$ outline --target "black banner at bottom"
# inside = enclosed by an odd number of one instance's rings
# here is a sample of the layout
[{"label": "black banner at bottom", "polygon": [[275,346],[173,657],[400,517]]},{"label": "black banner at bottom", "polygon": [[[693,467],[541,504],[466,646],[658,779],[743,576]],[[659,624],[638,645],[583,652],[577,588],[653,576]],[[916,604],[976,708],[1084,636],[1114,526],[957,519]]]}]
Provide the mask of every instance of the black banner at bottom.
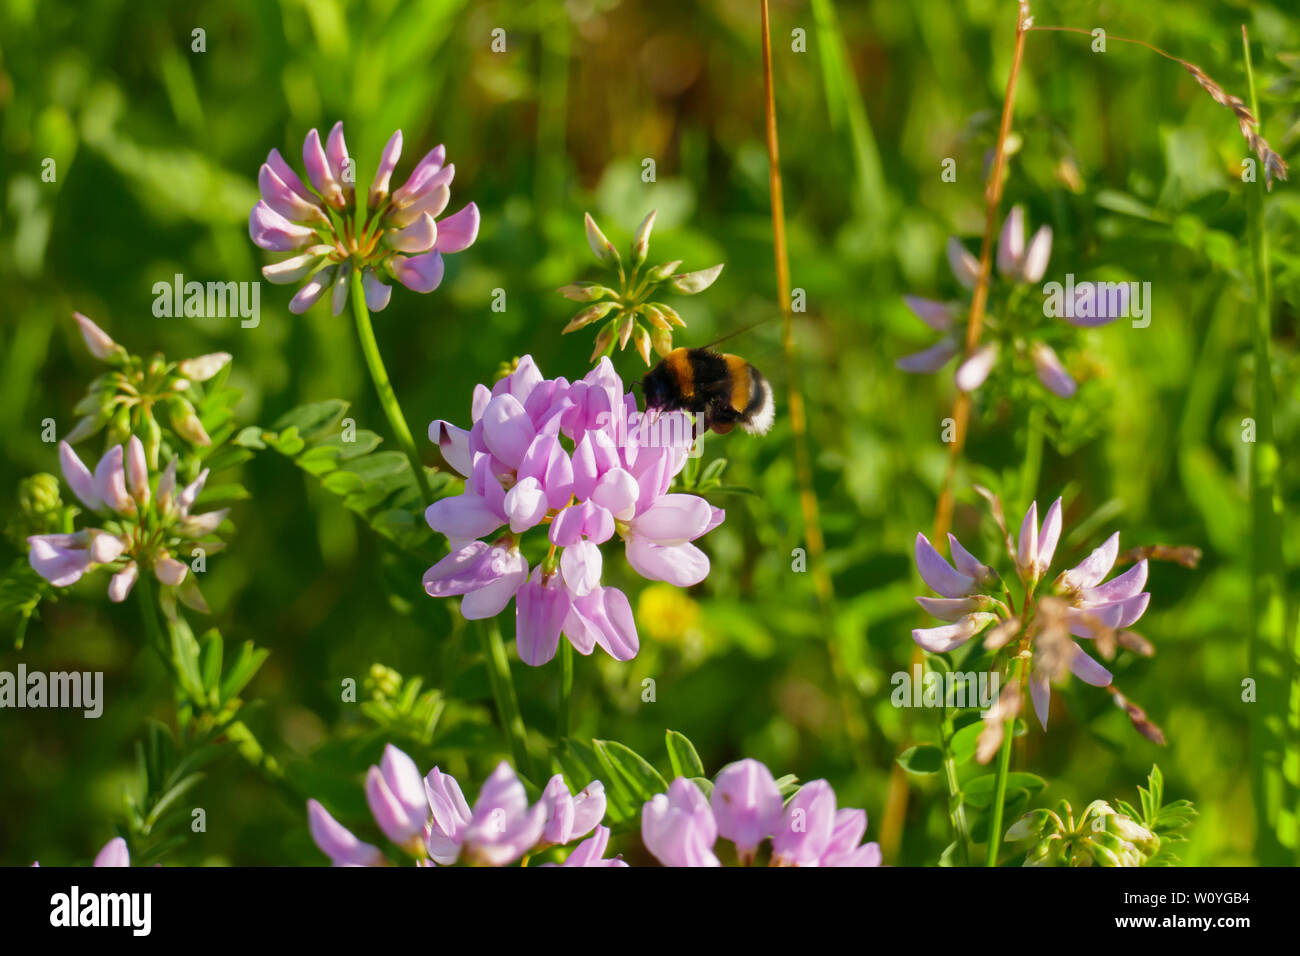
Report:
[{"label": "black banner at bottom", "polygon": [[581,939],[608,926],[622,938],[639,922],[667,943],[677,933],[696,937],[699,923],[725,928],[729,945],[751,933],[767,947],[786,934],[812,943],[831,927],[852,933],[854,922],[869,936],[887,922],[899,927],[934,926],[948,932],[1001,933],[1000,926],[1095,935],[1196,932],[1225,943],[1236,934],[1264,928],[1276,933],[1294,921],[1295,870],[1243,869],[1092,869],[1088,870],[834,869],[815,873],[771,872],[728,876],[720,871],[593,869],[586,884],[580,872],[518,877],[519,869],[400,872],[395,869],[236,869],[160,868],[114,869],[13,868],[0,871],[0,912],[9,942],[35,934],[85,943],[96,939],[227,942],[246,940],[343,943],[418,934],[431,941],[459,928],[488,939],[498,932],[540,939],[572,927]]}]

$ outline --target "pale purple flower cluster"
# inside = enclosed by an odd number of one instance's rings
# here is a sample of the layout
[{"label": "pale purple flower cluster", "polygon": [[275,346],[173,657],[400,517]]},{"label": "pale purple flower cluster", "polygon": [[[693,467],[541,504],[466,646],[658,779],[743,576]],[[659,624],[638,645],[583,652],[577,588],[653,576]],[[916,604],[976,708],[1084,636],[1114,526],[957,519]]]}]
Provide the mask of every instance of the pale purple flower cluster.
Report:
[{"label": "pale purple flower cluster", "polygon": [[[917,602],[932,615],[951,624],[912,630],[914,641],[930,653],[943,653],[958,648],[996,622],[1019,631],[1022,623],[993,592],[1005,593],[1001,580],[993,569],[974,558],[950,533],[951,563],[944,559],[923,534],[917,533],[914,558],[921,577],[941,598],[917,597]],[[1130,569],[1103,584],[1118,558],[1119,535],[1117,531],[1078,565],[1060,573],[1051,586],[1052,596],[1063,604],[1063,633],[1089,640],[1133,625],[1149,606],[1150,594],[1144,591],[1149,563],[1143,558]],[[1062,509],[1060,497],[1049,508],[1040,525],[1036,501],[1032,503],[1021,524],[1014,554],[1016,572],[1031,599],[1040,581],[1046,580],[1062,531]],[[1069,671],[1092,686],[1110,686],[1112,674],[1084,651],[1076,641],[1070,640]],[[1050,671],[1036,668],[1029,679],[1031,697],[1042,726],[1046,729],[1050,699]]]},{"label": "pale purple flower cluster", "polygon": [[[311,187],[305,184],[274,148],[258,172],[261,198],[250,214],[250,235],[256,244],[267,251],[296,253],[291,257],[262,269],[267,280],[281,285],[307,280],[289,304],[290,312],[303,313],[330,289],[333,313],[339,315],[346,303],[354,270],[360,270],[366,303],[372,311],[383,310],[391,297],[391,287],[382,280],[391,277],[415,292],[427,293],[439,287],[444,271],[443,255],[463,251],[476,240],[480,215],[474,202],[440,221],[435,221],[448,205],[455,166],[446,162],[446,150],[441,144],[421,158],[404,185],[390,192],[390,179],[401,154],[402,132],[396,131],[385,146],[372,185],[363,200],[355,194],[355,162],[349,157],[340,121],[332,128],[323,147],[317,130],[309,131],[303,146],[303,160]],[[365,202],[359,226],[355,204]]]},{"label": "pale purple flower cluster", "polygon": [[674,778],[666,794],[657,794],[643,806],[641,830],[644,846],[666,867],[714,867],[723,865],[713,850],[718,836],[733,842],[741,865],[751,865],[764,841],[771,838],[770,866],[860,867],[881,865],[881,851],[877,843],[861,844],[868,824],[865,810],[837,808],[836,794],[826,780],[817,780],[804,785],[786,804],[769,769],[759,761],[747,759],[728,765],[717,775],[711,797],[706,797],[697,784],[685,777]]},{"label": "pale purple flower cluster", "polygon": [[[1051,227],[1042,225],[1026,243],[1024,209],[1015,205],[1004,221],[997,246],[996,265],[1003,279],[1012,284],[1034,285],[1044,277],[1051,254],[1053,237]],[[961,303],[947,303],[906,295],[903,301],[918,319],[943,336],[935,345],[897,360],[896,365],[900,370],[917,373],[936,373],[963,350],[962,328],[957,321],[969,308]],[[1102,325],[1114,320],[1127,309],[1127,286],[1119,285],[1117,299],[1098,294],[1098,284],[1086,282],[1072,286],[1076,306],[1063,316],[1067,322],[1082,327]],[[1036,340],[1028,344],[1028,355],[1043,386],[1060,397],[1071,398],[1077,390],[1077,384],[1065,368],[1055,350],[1045,342]],[[957,368],[954,379],[959,389],[970,393],[984,384],[1007,345],[995,339],[977,347]],[[956,280],[967,289],[973,289],[978,282],[979,262],[956,237],[948,239],[947,258]],[[1014,341],[1017,351],[1024,345]],[[996,316],[989,323],[996,326]]]},{"label": "pale purple flower cluster", "polygon": [[87,509],[104,518],[105,529],[90,527],[71,533],[34,535],[28,538],[30,567],[55,586],[70,587],[86,573],[104,566],[114,571],[107,590],[111,601],[122,602],[131,591],[141,570],[151,571],[160,583],[177,588],[180,599],[197,610],[207,611],[187,564],[173,556],[184,546],[201,541],[205,553],[213,553],[224,545],[211,537],[229,514],[229,508],[200,514],[190,513],[208,477],[206,468],[189,485],[177,490],[175,458],[170,461],[155,485],[151,487],[144,448],[138,437],[132,436],[125,446],[116,445],[103,455],[92,474],[65,440],[58,445],[63,478]]},{"label": "pale purple flower cluster", "polygon": [[[524,787],[508,764],[502,762],[485,782],[471,810],[456,779],[435,767],[423,778],[412,758],[391,744],[386,746],[380,765],[369,768],[365,788],[367,800],[376,823],[385,836],[420,865],[451,865],[458,862],[502,867],[548,847],[561,846],[592,834],[571,852],[562,866],[626,866],[620,858],[602,859],[610,831],[599,824],[607,809],[603,783],[594,780],[574,796],[559,773],[550,779],[539,802],[530,806]],[[381,850],[357,838],[313,799],[307,802],[310,831],[318,847],[338,866],[380,866],[386,862]]]},{"label": "pale purple flower cluster", "polygon": [[[582,380],[544,379],[530,355],[523,357],[515,370],[490,388],[475,387],[469,431],[440,420],[430,424],[429,435],[451,467],[466,478],[464,494],[434,502],[425,513],[431,528],[448,536],[452,552],[425,573],[424,588],[433,597],[464,595],[460,610],[467,619],[493,618],[515,597],[518,655],[534,667],[552,659],[562,633],[584,655],[599,646],[617,660],[632,659],[640,646],[630,603],[622,590],[601,585],[603,559],[600,546],[617,535],[624,541],[627,562],[643,577],[685,587],[699,583],[709,574],[709,558],[692,542],[722,523],[725,513],[697,495],[667,493],[673,479],[685,466],[689,444],[648,441],[635,402],[606,357]],[[518,545],[521,534],[546,525],[550,546],[548,558],[531,570]],[[656,435],[690,435],[685,428],[655,428]],[[491,542],[484,540],[504,526],[509,529]]]},{"label": "pale purple flower cluster", "polygon": [[[96,868],[121,868],[130,866],[130,859],[129,850],[125,840],[120,837],[114,837],[107,842],[94,859],[92,866]],[[32,863],[32,867],[40,867],[39,860]]]}]

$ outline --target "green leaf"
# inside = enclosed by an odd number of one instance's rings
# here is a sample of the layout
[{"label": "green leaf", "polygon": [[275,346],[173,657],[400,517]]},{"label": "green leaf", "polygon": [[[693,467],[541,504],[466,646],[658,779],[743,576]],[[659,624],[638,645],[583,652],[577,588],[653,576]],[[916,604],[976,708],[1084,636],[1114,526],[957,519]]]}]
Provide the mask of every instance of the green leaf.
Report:
[{"label": "green leaf", "polygon": [[241,647],[237,657],[221,683],[220,692],[221,701],[224,702],[236,697],[255,675],[270,654],[268,650],[256,647],[252,641],[246,641]]},{"label": "green leaf", "polygon": [[593,742],[599,754],[608,762],[615,774],[621,775],[635,801],[642,804],[656,794],[667,790],[668,784],[654,767],[637,753],[624,745],[615,741],[594,740]]},{"label": "green leaf", "polygon": [[[988,807],[992,802],[996,786],[997,774],[990,773],[967,781],[962,787],[962,794],[964,801],[975,807]],[[1007,775],[1007,797],[1009,805],[1013,792],[1022,791],[1029,793],[1039,792],[1046,787],[1046,780],[1034,774],[1025,772],[1012,772]],[[1004,818],[1008,818],[1009,814],[1004,814]]]},{"label": "green leaf", "polygon": [[666,733],[666,744],[674,777],[705,777],[704,767],[694,746],[690,740],[682,734],[669,729]]},{"label": "green leaf", "polygon": [[362,477],[354,472],[340,469],[329,473],[322,478],[322,486],[327,490],[336,495],[345,496],[361,490],[365,487],[366,483]]},{"label": "green leaf", "polygon": [[327,429],[337,424],[347,410],[350,403],[340,399],[331,399],[322,402],[306,404],[293,409],[281,416],[272,426],[273,431],[282,431],[293,428],[305,438],[314,438]]},{"label": "green leaf", "polygon": [[217,697],[222,668],[223,644],[220,633],[213,627],[205,633],[202,639],[202,682],[205,693],[211,703],[217,703]]},{"label": "green leaf", "polygon": [[635,817],[640,808],[622,777],[613,773],[596,749],[589,743],[571,738],[564,738],[555,759],[574,790],[581,789],[594,780],[599,779],[605,784],[607,800],[607,816],[612,823],[619,823]]},{"label": "green leaf", "polygon": [[234,444],[243,447],[261,450],[267,447],[263,439],[263,429],[257,426],[247,426],[239,431],[232,440]]},{"label": "green leaf", "polygon": [[950,754],[956,765],[960,766],[972,759],[976,751],[978,739],[983,729],[983,721],[977,720],[956,731],[950,741]]},{"label": "green leaf", "polygon": [[919,744],[908,748],[897,758],[899,765],[912,774],[926,775],[938,772],[943,767],[943,751],[938,747],[932,744]]},{"label": "green leaf", "polygon": [[171,635],[172,657],[182,688],[197,705],[206,706],[206,697],[199,667],[199,646],[189,625],[183,617],[178,616],[169,626]]}]

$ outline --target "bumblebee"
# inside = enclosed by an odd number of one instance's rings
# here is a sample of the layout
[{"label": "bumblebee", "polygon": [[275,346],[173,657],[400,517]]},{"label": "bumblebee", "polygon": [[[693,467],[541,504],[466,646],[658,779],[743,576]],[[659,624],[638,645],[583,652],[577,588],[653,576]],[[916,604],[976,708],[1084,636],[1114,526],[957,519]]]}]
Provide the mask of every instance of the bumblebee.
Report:
[{"label": "bumblebee", "polygon": [[739,356],[715,352],[705,348],[677,348],[668,354],[641,382],[647,411],[687,411],[702,416],[703,428],[725,435],[738,425],[750,434],[763,435],[770,429],[774,419],[774,404],[771,386],[759,370]]}]

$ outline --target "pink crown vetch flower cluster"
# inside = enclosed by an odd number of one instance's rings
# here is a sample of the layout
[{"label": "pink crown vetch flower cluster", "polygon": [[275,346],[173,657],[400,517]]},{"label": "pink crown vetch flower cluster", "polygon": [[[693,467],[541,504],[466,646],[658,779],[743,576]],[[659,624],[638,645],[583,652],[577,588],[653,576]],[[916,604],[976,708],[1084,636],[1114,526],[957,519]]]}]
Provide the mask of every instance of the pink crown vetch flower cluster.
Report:
[{"label": "pink crown vetch flower cluster", "polygon": [[817,780],[804,785],[786,804],[769,769],[759,761],[747,759],[728,765],[717,775],[711,796],[707,798],[696,783],[682,776],[672,780],[667,793],[657,794],[643,806],[641,830],[644,846],[666,867],[714,867],[723,865],[713,850],[719,835],[733,843],[741,865],[753,864],[764,841],[771,838],[770,866],[831,867],[880,866],[882,853],[877,843],[861,844],[868,824],[865,810],[837,808],[836,795],[827,780]]},{"label": "pink crown vetch flower cluster", "polygon": [[1144,591],[1149,566],[1146,558],[1109,581],[1104,581],[1118,559],[1119,533],[1115,533],[1079,564],[1058,574],[1046,596],[1035,595],[1039,583],[1046,580],[1062,533],[1062,509],[1060,497],[1050,507],[1039,525],[1037,503],[1032,503],[1021,524],[1012,559],[1026,593],[1025,610],[1018,616],[995,593],[1010,599],[998,573],[974,557],[950,533],[951,565],[920,532],[915,540],[915,562],[922,578],[941,598],[917,597],[917,602],[930,614],[950,624],[912,630],[914,641],[930,653],[943,653],[956,649],[994,624],[986,639],[986,646],[994,650],[1023,635],[1024,654],[1032,652],[1033,668],[1029,678],[1030,695],[1039,721],[1046,730],[1052,681],[1068,671],[1090,685],[1108,687],[1113,675],[1084,651],[1074,638],[1104,640],[1135,623],[1149,606],[1150,594]]},{"label": "pink crown vetch flower cluster", "polygon": [[[304,183],[274,148],[258,174],[261,198],[250,214],[250,236],[259,247],[274,252],[291,252],[295,255],[263,268],[264,276],[273,283],[288,284],[307,280],[290,302],[290,312],[303,313],[329,290],[334,315],[343,312],[354,272],[360,269],[366,304],[373,312],[386,308],[392,289],[383,280],[391,277],[413,291],[425,293],[435,290],[443,279],[443,255],[463,251],[476,240],[480,215],[474,202],[438,222],[449,201],[455,166],[446,162],[446,149],[439,144],[418,162],[404,185],[390,192],[390,180],[401,154],[402,132],[396,131],[385,146],[372,185],[363,198],[355,193],[355,165],[345,144],[341,121],[332,128],[323,146],[315,128],[308,133],[302,152],[310,186]],[[365,204],[359,228],[356,204]]]},{"label": "pink crown vetch flower cluster", "polygon": [[138,437],[132,436],[125,446],[117,444],[108,450],[91,472],[66,441],[59,443],[59,457],[65,481],[88,510],[103,518],[102,527],[90,527],[69,533],[34,535],[28,538],[30,566],[54,586],[69,587],[85,574],[103,566],[114,572],[107,591],[111,600],[121,603],[131,592],[141,571],[151,572],[162,585],[177,588],[176,596],[195,610],[208,611],[187,564],[173,556],[198,543],[208,555],[225,546],[213,536],[229,513],[229,508],[200,514],[190,513],[209,475],[205,468],[190,485],[177,489],[176,460],[172,459],[154,484],[150,480],[144,447]]},{"label": "pink crown vetch flower cluster", "polygon": [[[95,857],[92,866],[96,868],[121,868],[130,866],[130,858],[128,846],[123,838],[115,837],[109,840]],[[34,861],[31,866],[40,867],[39,861]]]},{"label": "pink crown vetch flower cluster", "polygon": [[210,380],[231,362],[231,354],[224,352],[210,353],[170,363],[160,353],[148,358],[133,355],[84,314],[73,312],[84,345],[91,355],[112,368],[96,378],[74,410],[81,417],[65,439],[75,445],[107,428],[108,444],[124,442],[132,432],[144,436],[146,454],[151,465],[157,466],[163,439],[158,420],[163,412],[175,435],[194,446],[209,447],[212,442],[195,410],[193,384]]},{"label": "pink crown vetch flower cluster", "polygon": [[[423,778],[412,758],[391,744],[386,746],[380,765],[369,768],[365,783],[366,798],[377,825],[387,838],[420,865],[451,865],[458,862],[496,866],[508,865],[527,855],[591,835],[569,854],[562,866],[625,866],[621,858],[603,859],[611,831],[599,824],[605,815],[606,799],[602,782],[594,780],[574,796],[559,773],[550,779],[539,801],[530,806],[524,787],[508,764],[502,762],[485,782],[471,811],[456,779],[435,767]],[[313,799],[307,803],[309,826],[314,841],[336,866],[380,866],[386,862],[381,850],[357,838]]]},{"label": "pink crown vetch flower cluster", "polygon": [[[425,513],[431,527],[449,538],[452,552],[425,573],[424,588],[433,597],[464,595],[460,610],[467,619],[493,618],[515,597],[517,645],[521,660],[535,667],[553,658],[562,634],[584,655],[599,646],[617,660],[635,657],[639,643],[630,603],[622,590],[602,585],[602,545],[618,534],[630,566],[643,577],[684,587],[699,583],[709,574],[709,558],[692,542],[722,523],[725,514],[697,495],[667,493],[671,482],[686,464],[687,448],[678,443],[647,441],[634,398],[605,358],[582,380],[544,379],[530,356],[525,356],[514,371],[491,387],[476,386],[469,431],[440,420],[432,423],[428,433],[452,468],[467,478],[463,494],[434,502]],[[546,525],[550,545],[548,557],[532,570],[519,547],[521,535]],[[654,435],[689,436],[689,426],[655,429]],[[504,526],[508,530],[491,541],[484,540]]]},{"label": "pink crown vetch flower cluster", "polygon": [[[1053,347],[1038,338],[1026,344],[1024,336],[1010,333],[1009,317],[989,314],[988,325],[995,337],[980,346],[956,368],[955,381],[960,390],[971,393],[983,385],[1006,351],[1027,352],[1042,386],[1062,398],[1071,398],[1078,388]],[[1035,285],[1043,278],[1050,260],[1053,238],[1050,226],[1041,226],[1026,243],[1024,209],[1015,205],[1004,220],[996,252],[997,271],[1013,289]],[[969,310],[964,303],[946,303],[909,295],[903,298],[906,305],[920,321],[943,336],[934,346],[898,359],[896,365],[900,370],[916,373],[936,373],[963,350],[963,330],[957,319]],[[1103,325],[1127,312],[1127,285],[1119,284],[1116,297],[1099,294],[1100,285],[1086,281],[1072,286],[1075,306],[1062,316],[1070,324],[1081,327]],[[956,237],[948,239],[947,258],[955,278],[967,290],[973,289],[978,282],[979,262]]]}]

